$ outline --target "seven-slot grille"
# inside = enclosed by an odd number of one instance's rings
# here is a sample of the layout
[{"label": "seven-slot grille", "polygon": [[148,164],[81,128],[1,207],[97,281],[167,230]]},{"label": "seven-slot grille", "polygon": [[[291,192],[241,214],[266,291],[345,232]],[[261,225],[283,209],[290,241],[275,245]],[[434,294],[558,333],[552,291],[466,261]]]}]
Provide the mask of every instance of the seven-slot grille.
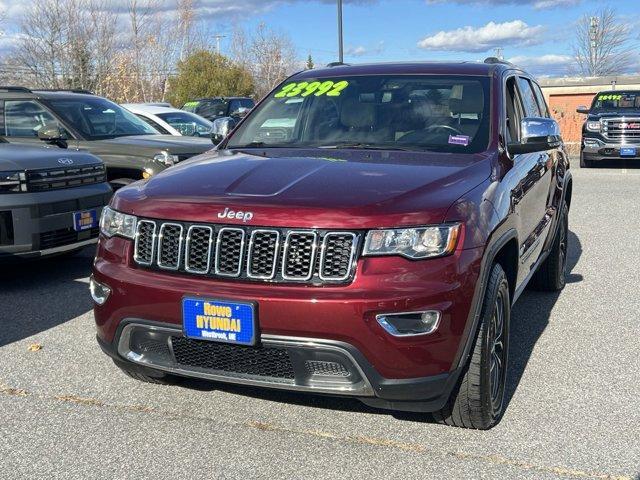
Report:
[{"label": "seven-slot grille", "polygon": [[612,118],[603,120],[602,130],[605,137],[613,139],[619,139],[640,140],[640,118]]},{"label": "seven-slot grille", "polygon": [[176,222],[158,222],[141,218],[137,225],[134,253],[134,261],[142,266],[215,277],[282,282],[303,282],[316,283],[349,281],[353,274],[359,240],[359,234],[352,232],[286,229],[208,225],[187,225]]}]

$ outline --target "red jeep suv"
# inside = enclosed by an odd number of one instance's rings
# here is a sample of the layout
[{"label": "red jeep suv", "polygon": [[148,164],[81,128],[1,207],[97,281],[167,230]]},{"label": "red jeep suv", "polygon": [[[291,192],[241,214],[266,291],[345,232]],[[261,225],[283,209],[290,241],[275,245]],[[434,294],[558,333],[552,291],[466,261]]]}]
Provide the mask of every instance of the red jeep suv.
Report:
[{"label": "red jeep suv", "polygon": [[[416,63],[331,66],[297,73],[275,89],[213,150],[118,191],[101,218],[101,234],[91,282],[99,344],[124,372],[139,380],[163,383],[180,376],[313,393],[352,396],[373,407],[432,413],[437,422],[485,430],[499,421],[504,408],[511,306],[529,283],[554,292],[564,287],[568,216],[573,182],[557,123],[551,119],[539,86],[528,74],[509,64],[489,58],[485,63]],[[224,118],[214,128],[226,129]]]}]

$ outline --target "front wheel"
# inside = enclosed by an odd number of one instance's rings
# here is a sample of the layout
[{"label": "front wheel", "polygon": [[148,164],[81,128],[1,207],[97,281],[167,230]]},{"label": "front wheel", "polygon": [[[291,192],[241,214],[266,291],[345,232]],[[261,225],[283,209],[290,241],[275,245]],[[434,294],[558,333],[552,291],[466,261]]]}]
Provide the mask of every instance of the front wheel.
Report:
[{"label": "front wheel", "polygon": [[505,273],[500,264],[494,264],[490,274],[484,297],[478,333],[470,359],[460,381],[443,409],[434,413],[434,418],[437,422],[453,426],[474,429],[488,429],[497,424],[503,414],[508,356],[510,313],[510,294],[508,281]]}]

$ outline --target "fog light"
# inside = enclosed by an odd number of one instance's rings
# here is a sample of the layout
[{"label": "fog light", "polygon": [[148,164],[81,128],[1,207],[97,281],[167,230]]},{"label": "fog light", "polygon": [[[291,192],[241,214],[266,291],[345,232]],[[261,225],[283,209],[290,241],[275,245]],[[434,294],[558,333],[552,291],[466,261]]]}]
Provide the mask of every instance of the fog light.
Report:
[{"label": "fog light", "polygon": [[92,275],[90,278],[90,290],[91,296],[94,302],[98,305],[103,305],[107,300],[112,290],[107,286],[96,281]]},{"label": "fog light", "polygon": [[438,327],[441,315],[440,311],[423,311],[421,312],[413,312],[385,314],[377,315],[376,320],[387,332],[394,336],[408,336],[423,335],[433,333]]}]

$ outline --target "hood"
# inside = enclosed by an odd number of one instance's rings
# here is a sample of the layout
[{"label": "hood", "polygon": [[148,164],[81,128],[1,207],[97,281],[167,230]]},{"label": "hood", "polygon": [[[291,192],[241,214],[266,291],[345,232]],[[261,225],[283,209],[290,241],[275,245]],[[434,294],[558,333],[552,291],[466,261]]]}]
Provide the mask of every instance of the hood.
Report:
[{"label": "hood", "polygon": [[[404,225],[418,225],[442,222],[450,206],[461,196],[487,179],[491,173],[487,155],[472,155],[363,151],[351,154],[334,152],[342,158],[296,155],[260,156],[222,151],[204,155],[171,168],[145,182],[140,182],[119,191],[114,200],[114,208],[143,217],[214,223],[248,223],[253,226],[344,228],[352,229]],[[239,219],[218,216],[223,212],[248,212],[253,215],[238,215]]]},{"label": "hood", "polygon": [[93,141],[94,144],[102,144],[105,146],[114,146],[133,147],[135,153],[143,149],[156,153],[160,151],[165,150],[173,154],[185,153],[194,154],[202,153],[212,149],[214,146],[209,138],[199,137],[186,137],[167,135],[140,135],[138,136],[127,136]]},{"label": "hood", "polygon": [[94,165],[98,163],[102,163],[100,159],[86,152],[68,149],[61,149],[57,147],[33,147],[21,145],[0,143],[0,171],[25,170],[45,169],[70,167],[88,165]]}]

